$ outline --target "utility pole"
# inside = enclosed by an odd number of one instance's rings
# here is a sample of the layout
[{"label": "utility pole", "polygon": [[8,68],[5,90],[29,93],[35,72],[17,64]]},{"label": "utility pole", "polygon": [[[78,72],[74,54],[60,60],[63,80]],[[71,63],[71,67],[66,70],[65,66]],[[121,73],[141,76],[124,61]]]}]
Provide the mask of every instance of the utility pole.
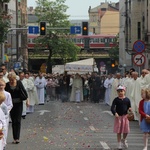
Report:
[{"label": "utility pole", "polygon": [[5,61],[4,58],[4,51],[5,51],[4,47],[4,43],[1,44],[2,51],[1,52],[2,59],[2,63],[3,65]]},{"label": "utility pole", "polygon": [[[18,61],[18,31],[16,31],[16,58]],[[16,0],[16,28],[18,28],[18,0]]]}]

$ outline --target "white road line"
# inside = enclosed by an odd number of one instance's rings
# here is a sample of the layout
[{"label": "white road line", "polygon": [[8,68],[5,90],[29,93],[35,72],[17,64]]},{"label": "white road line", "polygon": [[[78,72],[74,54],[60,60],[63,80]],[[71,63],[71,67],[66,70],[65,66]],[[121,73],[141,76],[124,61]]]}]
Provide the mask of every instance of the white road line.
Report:
[{"label": "white road line", "polygon": [[77,108],[80,108],[80,106],[77,106]]},{"label": "white road line", "polygon": [[110,112],[112,111],[102,111],[102,113],[106,113],[112,116],[114,115]]},{"label": "white road line", "polygon": [[83,114],[83,111],[80,111],[81,114]]},{"label": "white road line", "polygon": [[100,141],[100,143],[104,149],[105,150],[110,150],[110,148],[107,144],[106,142]]},{"label": "white road line", "polygon": [[97,130],[95,129],[94,126],[89,126],[89,128],[93,131]]},{"label": "white road line", "polygon": [[90,120],[86,117],[84,117],[84,120]]}]

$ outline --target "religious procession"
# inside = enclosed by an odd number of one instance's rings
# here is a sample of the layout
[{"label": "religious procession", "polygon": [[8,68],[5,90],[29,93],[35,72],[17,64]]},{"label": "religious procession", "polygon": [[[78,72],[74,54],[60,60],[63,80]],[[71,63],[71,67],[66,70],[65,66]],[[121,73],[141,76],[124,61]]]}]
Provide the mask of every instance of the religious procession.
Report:
[{"label": "religious procession", "polygon": [[[8,129],[10,121],[12,124],[13,144],[19,144],[21,125],[21,120],[26,119],[26,115],[34,112],[35,105],[46,105],[47,102],[52,101],[59,101],[63,103],[68,102],[83,103],[81,102],[98,103],[96,104],[103,103],[109,106],[112,113],[117,118],[121,117],[121,120],[125,120],[122,125],[118,129],[118,120],[115,121],[114,128],[114,132],[117,133],[118,146],[121,150],[121,142],[127,149],[128,145],[126,139],[127,135],[129,131],[129,121],[127,118],[128,111],[132,112],[134,117],[131,119],[141,122],[141,127],[144,131],[144,149],[142,150],[147,150],[148,140],[148,135],[150,128],[150,123],[145,128],[145,124],[141,119],[145,118],[150,119],[150,113],[148,108],[149,104],[146,105],[144,101],[149,102],[150,96],[150,73],[148,69],[142,69],[141,76],[132,68],[123,75],[119,73],[113,74],[104,75],[100,75],[96,72],[89,74],[81,74],[77,73],[73,74],[67,74],[67,71],[62,74],[57,73],[55,74],[44,74],[40,72],[38,74],[34,74],[27,71],[25,73],[24,71],[16,72],[13,69],[9,72],[4,64],[2,64],[0,70],[0,105],[1,103],[0,112],[1,127],[0,134],[0,142],[1,150],[5,149],[7,141]],[[123,133],[123,139],[121,139],[121,133]],[[120,104],[120,99],[123,100]]]}]

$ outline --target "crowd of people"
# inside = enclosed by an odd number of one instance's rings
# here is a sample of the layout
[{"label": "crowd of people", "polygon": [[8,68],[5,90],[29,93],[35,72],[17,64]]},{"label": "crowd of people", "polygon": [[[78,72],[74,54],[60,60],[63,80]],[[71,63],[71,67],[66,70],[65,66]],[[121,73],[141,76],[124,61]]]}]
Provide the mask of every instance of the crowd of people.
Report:
[{"label": "crowd of people", "polygon": [[[13,144],[19,144],[21,125],[21,119],[25,119],[28,113],[33,113],[35,105],[43,105],[49,101],[74,102],[78,103],[83,102],[90,102],[95,103],[104,102],[105,104],[110,106],[112,112],[116,118],[120,118],[120,120],[124,123],[119,125],[122,128],[118,128],[118,119],[115,120],[114,131],[117,135],[119,146],[117,147],[121,148],[121,141],[127,148],[127,143],[126,138],[129,131],[129,125],[128,121],[126,116],[129,110],[133,112],[134,116],[134,120],[141,122],[141,116],[144,118],[149,117],[149,112],[144,112],[143,104],[138,105],[144,97],[140,92],[143,91],[150,88],[150,73],[148,69],[143,69],[140,77],[133,67],[122,76],[120,73],[104,75],[99,75],[95,72],[88,74],[81,74],[77,73],[73,74],[68,74],[65,71],[64,74],[48,74],[39,72],[38,74],[34,74],[27,71],[23,71],[15,72],[13,69],[8,72],[6,67],[3,63],[0,68],[0,129],[0,146],[4,149],[6,145],[9,121],[11,120],[12,124]],[[144,136],[145,150],[147,150],[147,142],[148,134],[146,134],[150,132],[150,124],[147,125],[149,130],[143,130]],[[150,99],[147,91],[146,98],[147,102]],[[124,100],[123,103],[118,104],[119,99]],[[123,139],[121,139],[121,133],[123,133]]]}]

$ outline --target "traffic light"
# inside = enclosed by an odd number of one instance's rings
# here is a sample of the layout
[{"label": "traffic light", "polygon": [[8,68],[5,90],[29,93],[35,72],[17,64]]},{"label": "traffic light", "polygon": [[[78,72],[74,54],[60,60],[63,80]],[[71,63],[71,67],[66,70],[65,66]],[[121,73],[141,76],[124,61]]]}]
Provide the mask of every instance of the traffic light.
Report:
[{"label": "traffic light", "polygon": [[82,35],[88,35],[88,22],[82,22]]},{"label": "traffic light", "polygon": [[40,22],[40,35],[46,35],[46,22]]},{"label": "traffic light", "polygon": [[111,59],[111,67],[114,68],[115,66],[115,60],[113,59]]}]

